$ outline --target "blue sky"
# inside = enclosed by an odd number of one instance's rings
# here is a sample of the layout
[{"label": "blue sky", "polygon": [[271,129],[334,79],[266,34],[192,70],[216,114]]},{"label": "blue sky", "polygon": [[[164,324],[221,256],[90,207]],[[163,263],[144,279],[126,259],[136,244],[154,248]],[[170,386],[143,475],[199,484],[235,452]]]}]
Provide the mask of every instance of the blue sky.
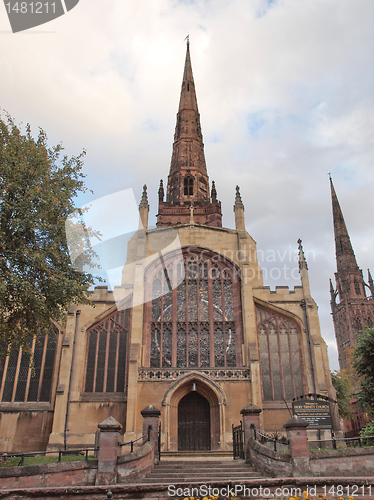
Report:
[{"label": "blue sky", "polygon": [[[140,2],[121,0],[80,0],[79,4],[64,16],[29,31],[12,35],[4,7],[0,5],[0,106],[11,114],[17,122],[30,123],[36,134],[39,126],[46,130],[51,143],[62,141],[68,154],[77,154],[86,148],[85,170],[89,192],[79,198],[79,205],[130,188],[139,203],[143,184],[147,182],[150,207],[150,225],[155,223],[159,180],[167,181],[185,54],[185,36],[190,35],[192,61],[210,181],[215,179],[218,197],[222,202],[224,226],[234,228],[233,207],[236,184],[240,186],[245,209],[247,230],[256,241],[268,276],[266,285],[300,284],[291,275],[297,250],[297,238],[301,238],[308,257],[312,293],[319,306],[322,333],[329,346],[332,368],[337,368],[336,351],[329,302],[329,279],[335,272],[334,245],[328,172],[332,174],[360,267],[374,271],[373,191],[374,185],[374,68],[372,62],[374,7],[372,0],[222,0],[206,1],[144,0]],[[275,267],[284,271],[280,279],[272,279]],[[278,261],[272,262],[269,255],[278,255]]]}]

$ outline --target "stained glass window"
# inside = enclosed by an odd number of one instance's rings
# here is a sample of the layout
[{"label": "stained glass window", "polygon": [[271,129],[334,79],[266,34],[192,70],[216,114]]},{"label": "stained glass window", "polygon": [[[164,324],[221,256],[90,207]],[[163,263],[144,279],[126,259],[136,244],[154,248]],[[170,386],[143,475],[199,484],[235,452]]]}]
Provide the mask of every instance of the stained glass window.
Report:
[{"label": "stained glass window", "polygon": [[[127,337],[129,309],[123,311],[117,311],[98,324],[95,325],[88,330],[86,372],[84,385],[86,393],[106,393],[123,392],[125,387],[125,373],[128,335]],[[155,289],[156,296],[158,292],[156,283]]]},{"label": "stained glass window", "polygon": [[224,258],[210,252],[190,248],[184,250],[182,259],[167,258],[163,269],[161,265],[148,271],[146,281],[151,290],[151,299],[148,304],[150,321],[146,326],[149,330],[149,360],[151,367],[189,367],[193,368],[206,367],[228,367],[241,366],[241,350],[242,338],[240,300],[240,284],[238,270]]},{"label": "stained glass window", "polygon": [[301,395],[304,393],[303,386],[303,379],[300,344],[300,329],[297,323],[290,318],[258,306],[257,305],[256,310],[260,357],[263,390],[264,400],[289,400]]},{"label": "stained glass window", "polygon": [[33,358],[33,370],[30,362],[31,358],[29,353],[24,352],[19,348],[13,348],[8,356],[3,356],[0,362],[0,401],[5,402],[49,402],[51,397],[52,379],[55,361],[56,342],[57,338],[55,334],[51,333],[50,335],[42,335],[36,339],[33,339],[29,345],[31,354]]}]

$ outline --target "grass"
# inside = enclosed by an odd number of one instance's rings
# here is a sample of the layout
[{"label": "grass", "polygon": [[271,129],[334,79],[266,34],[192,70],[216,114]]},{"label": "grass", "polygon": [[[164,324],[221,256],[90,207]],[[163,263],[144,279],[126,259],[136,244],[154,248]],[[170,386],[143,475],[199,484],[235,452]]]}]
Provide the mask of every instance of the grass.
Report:
[{"label": "grass", "polygon": [[[48,455],[44,456],[42,455],[31,457],[24,457],[23,465],[39,465],[51,463],[58,463],[58,455]],[[0,467],[11,467],[18,466],[21,460],[21,457],[10,457],[0,462]],[[61,462],[68,462],[81,461],[85,460],[85,455],[71,454],[73,455],[63,455],[61,458]],[[98,460],[93,456],[88,456],[88,460]]]}]

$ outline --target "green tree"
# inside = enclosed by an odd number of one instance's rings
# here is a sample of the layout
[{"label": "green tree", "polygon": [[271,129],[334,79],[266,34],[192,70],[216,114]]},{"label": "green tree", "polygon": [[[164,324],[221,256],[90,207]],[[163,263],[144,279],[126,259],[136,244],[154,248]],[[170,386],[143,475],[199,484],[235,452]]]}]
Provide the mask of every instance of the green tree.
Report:
[{"label": "green tree", "polygon": [[[0,348],[4,351],[11,343],[27,348],[30,340],[33,336],[50,331],[51,321],[62,321],[69,306],[73,303],[89,303],[87,290],[94,277],[90,274],[76,271],[69,257],[69,250],[65,234],[65,222],[69,215],[75,210],[74,199],[78,194],[86,190],[82,170],[84,151],[78,156],[70,158],[63,154],[62,145],[48,147],[46,133],[40,128],[37,139],[33,138],[28,124],[24,135],[9,115],[0,115],[0,122]],[[89,252],[85,258],[90,259]]]},{"label": "green tree", "polygon": [[354,361],[353,366],[360,380],[357,396],[359,403],[372,414],[374,413],[374,328],[367,328],[358,335],[354,353]]},{"label": "green tree", "polygon": [[331,373],[332,381],[334,387],[336,391],[336,396],[338,404],[338,409],[340,417],[349,419],[353,418],[354,414],[350,401],[351,401],[353,389],[348,376],[342,371],[340,372],[335,372]]}]

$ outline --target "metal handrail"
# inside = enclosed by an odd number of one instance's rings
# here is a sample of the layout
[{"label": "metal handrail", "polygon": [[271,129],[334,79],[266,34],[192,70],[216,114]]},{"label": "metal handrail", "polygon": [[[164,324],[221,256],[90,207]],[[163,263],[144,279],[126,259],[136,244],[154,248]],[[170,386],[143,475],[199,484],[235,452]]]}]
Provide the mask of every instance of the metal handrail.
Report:
[{"label": "metal handrail", "polygon": [[330,439],[308,440],[308,443],[321,443],[332,442],[333,449],[337,449],[337,442],[340,441],[344,441],[347,445],[347,441],[354,441],[358,442],[360,448],[361,447],[363,446],[362,440],[363,441],[367,439],[374,439],[374,436],[356,436],[358,437],[348,438],[337,438],[333,437]]},{"label": "metal handrail", "polygon": [[39,455],[44,456],[50,454],[54,454],[58,453],[58,462],[61,462],[62,455],[68,455],[84,453],[85,455],[85,460],[88,460],[89,452],[91,451],[95,453],[98,452],[99,448],[93,448],[77,449],[73,449],[67,450],[58,449],[60,450],[44,451],[25,452],[15,453],[7,453],[7,452],[0,454],[0,459],[6,459],[16,457],[21,457],[21,459],[17,466],[23,466],[25,458],[39,456]]},{"label": "metal handrail", "polygon": [[130,453],[133,453],[133,444],[138,441],[142,439],[146,436],[147,436],[147,440],[145,441],[150,441],[150,433],[152,429],[152,426],[150,425],[149,424],[147,432],[138,438],[125,443],[118,443],[118,446],[122,448],[123,446],[130,445]]},{"label": "metal handrail", "polygon": [[289,445],[289,440],[285,441],[280,441],[276,439],[270,437],[266,435],[261,433],[260,431],[256,430],[255,426],[252,423],[251,428],[254,433],[254,439],[257,440],[257,435],[261,436],[262,439],[266,439],[268,441],[273,442],[274,450],[275,451],[277,451],[277,443],[281,445]]}]

